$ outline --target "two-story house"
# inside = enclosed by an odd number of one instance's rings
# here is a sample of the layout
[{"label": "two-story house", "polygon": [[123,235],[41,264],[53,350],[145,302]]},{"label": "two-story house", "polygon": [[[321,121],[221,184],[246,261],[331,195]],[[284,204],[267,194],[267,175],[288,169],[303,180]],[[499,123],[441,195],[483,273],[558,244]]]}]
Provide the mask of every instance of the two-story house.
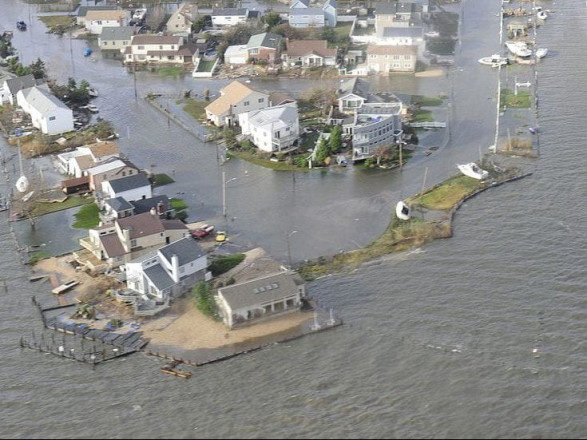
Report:
[{"label": "two-story house", "polygon": [[358,78],[352,78],[347,80],[342,81],[337,91],[338,110],[343,113],[353,114],[355,109],[358,108],[366,102],[369,94],[369,84],[366,80]]},{"label": "two-story house", "polygon": [[190,237],[186,237],[171,243],[134,261],[127,263],[125,267],[128,288],[142,294],[145,299],[152,298],[163,300],[176,298],[193,287],[196,283],[205,279],[207,266],[207,255],[195,240]]},{"label": "two-story house", "polygon": [[191,28],[197,19],[198,13],[197,5],[183,2],[176,11],[172,13],[166,25],[166,31],[169,35],[188,37],[191,33]]},{"label": "two-story house", "polygon": [[17,92],[17,104],[31,117],[32,125],[44,134],[51,135],[74,131],[73,111],[45,88],[36,86],[26,89],[22,89]]},{"label": "two-story house", "polygon": [[152,186],[146,174],[140,171],[139,173],[133,174],[113,180],[106,180],[101,182],[101,190],[98,195],[100,199],[104,199],[122,197],[129,202],[131,201],[150,198],[152,197]]},{"label": "two-story house", "polygon": [[252,141],[260,150],[268,152],[280,152],[287,149],[298,142],[299,136],[299,117],[296,102],[249,112],[239,114],[239,125],[241,126],[243,135],[248,135]]},{"label": "two-story house", "polygon": [[8,103],[13,106],[17,104],[16,97],[18,91],[31,88],[41,84],[43,81],[37,81],[31,73],[23,76],[5,79],[2,83],[0,89],[0,106]]},{"label": "two-story house", "polygon": [[411,73],[415,72],[418,55],[416,46],[391,46],[369,45],[366,50],[367,56],[367,66],[370,71],[378,73],[385,73],[402,72]]},{"label": "two-story house", "polygon": [[279,60],[282,38],[282,36],[274,33],[263,33],[251,36],[247,44],[247,51],[249,60],[259,61],[260,60],[265,61],[269,63],[273,63]]},{"label": "two-story house", "polygon": [[268,94],[256,91],[236,79],[220,91],[221,96],[211,103],[205,109],[207,119],[215,125],[220,126],[228,125],[231,126],[238,123],[238,116],[240,113],[247,112],[264,108],[270,105]]},{"label": "two-story house", "polygon": [[191,44],[184,44],[184,38],[180,36],[162,35],[144,35],[140,34],[132,36],[131,44],[124,49],[123,54],[123,63],[128,64],[133,63],[170,65],[182,65],[193,64],[198,55],[198,50],[196,46]]},{"label": "two-story house", "polygon": [[244,8],[230,8],[218,9],[216,8],[212,10],[211,19],[213,27],[218,28],[240,24],[245,23],[248,17],[248,9]]},{"label": "two-story house", "polygon": [[100,190],[102,182],[109,180],[114,180],[139,173],[139,168],[129,161],[118,157],[113,157],[101,163],[86,170],[86,173],[89,177],[89,187],[91,191]]},{"label": "two-story house", "polygon": [[120,9],[114,10],[88,10],[85,16],[84,25],[88,32],[95,35],[101,35],[103,28],[110,27],[115,27],[128,26],[130,21],[130,11]]},{"label": "two-story house", "polygon": [[87,176],[87,170],[96,166],[108,160],[118,156],[120,152],[118,147],[115,142],[105,141],[82,146],[73,151],[57,154],[57,165],[61,170],[65,174],[79,178],[83,176]]},{"label": "two-story house", "polygon": [[119,55],[125,48],[131,44],[132,36],[136,34],[139,29],[135,26],[123,26],[119,27],[104,27],[99,35],[98,44],[102,51],[111,51],[115,52]]},{"label": "two-story house", "polygon": [[337,12],[337,5],[336,0],[326,0],[322,5],[311,6],[310,0],[292,0],[290,7],[288,20],[291,27],[301,28],[322,27],[326,26],[335,27],[338,19]]},{"label": "two-story house", "polygon": [[286,44],[286,48],[281,58],[285,67],[311,67],[336,66],[337,48],[327,48],[327,40],[288,40]]}]

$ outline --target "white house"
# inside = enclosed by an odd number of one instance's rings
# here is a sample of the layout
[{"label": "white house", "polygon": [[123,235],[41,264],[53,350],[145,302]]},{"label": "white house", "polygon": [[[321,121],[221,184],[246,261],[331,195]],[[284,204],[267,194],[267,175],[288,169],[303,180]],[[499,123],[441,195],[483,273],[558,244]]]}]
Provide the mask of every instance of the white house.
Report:
[{"label": "white house", "polygon": [[37,82],[32,74],[28,75],[5,79],[2,83],[0,89],[0,106],[4,105],[5,103],[9,103],[11,105],[16,105],[16,95],[18,91],[30,88],[38,85]]},{"label": "white house", "polygon": [[184,39],[182,36],[160,35],[152,35],[141,34],[132,36],[131,43],[122,50],[123,58],[123,63],[143,63],[183,65],[188,64],[192,64],[198,56],[198,50],[196,46],[192,44],[184,44]]},{"label": "white house", "polygon": [[224,324],[231,329],[238,325],[251,323],[260,318],[265,318],[269,316],[298,311],[301,305],[301,299],[305,297],[305,284],[295,273],[284,271],[241,283],[222,287],[218,291],[218,297],[217,301]]},{"label": "white house", "polygon": [[337,91],[338,108],[341,113],[353,113],[355,109],[364,104],[367,100],[369,93],[369,83],[365,80],[357,78],[342,80]]},{"label": "white house", "polygon": [[211,16],[212,23],[213,27],[219,27],[230,26],[242,23],[245,23],[248,17],[248,9],[242,8],[226,8],[222,9],[213,9]]},{"label": "white house", "polygon": [[268,94],[255,91],[239,81],[235,80],[219,91],[221,96],[211,103],[205,109],[207,119],[217,126],[232,125],[238,122],[238,115],[241,113],[256,110],[270,106]]},{"label": "white house", "polygon": [[135,26],[122,26],[120,27],[104,27],[98,38],[98,43],[101,50],[111,50],[121,52],[128,46],[131,44],[132,36],[136,34],[139,29]]},{"label": "white house", "polygon": [[113,142],[105,141],[78,147],[76,150],[58,154],[56,163],[63,173],[79,178],[80,177],[88,175],[88,170],[96,166],[117,156],[120,152],[117,145]]},{"label": "white house", "polygon": [[119,9],[121,10],[88,10],[85,16],[84,25],[87,30],[92,34],[99,35],[102,33],[103,28],[110,27],[115,27],[128,26],[130,21],[130,11]]},{"label": "white house", "polygon": [[69,132],[74,130],[73,112],[62,102],[47,90],[37,86],[26,89],[17,91],[17,104],[22,108],[24,112],[30,115],[33,126],[39,129],[42,133],[51,135]]},{"label": "white house", "polygon": [[310,0],[293,0],[290,6],[289,19],[289,23],[291,27],[301,28],[316,27],[325,27],[323,26],[335,27],[338,19],[337,12],[337,5],[336,0],[327,0],[321,5],[311,6]]},{"label": "white house", "polygon": [[85,27],[85,22],[87,13],[92,10],[106,10],[110,11],[119,10],[121,9],[117,6],[81,6],[77,9],[76,20],[76,24],[79,26]]},{"label": "white house", "polygon": [[259,149],[268,152],[279,152],[293,145],[299,138],[299,118],[296,102],[273,107],[270,107],[257,111],[242,113],[239,116],[239,125],[241,126],[243,135],[248,135]]},{"label": "white house", "polygon": [[108,180],[101,182],[101,192],[100,196],[106,199],[111,198],[122,197],[129,202],[141,199],[152,198],[152,187],[150,182],[145,173],[139,173],[113,180]]},{"label": "white house", "polygon": [[205,279],[207,265],[207,255],[193,238],[187,237],[171,243],[139,259],[126,264],[127,287],[143,295],[145,299],[152,298],[167,300],[178,296],[192,288],[197,282]]},{"label": "white house", "polygon": [[197,5],[194,4],[182,3],[176,11],[171,14],[171,16],[167,22],[166,29],[167,33],[171,35],[188,37],[187,36],[191,34],[191,26],[196,21],[198,14]]},{"label": "white house", "polygon": [[224,64],[247,64],[249,56],[247,45],[235,45],[231,46],[228,46],[224,54]]}]

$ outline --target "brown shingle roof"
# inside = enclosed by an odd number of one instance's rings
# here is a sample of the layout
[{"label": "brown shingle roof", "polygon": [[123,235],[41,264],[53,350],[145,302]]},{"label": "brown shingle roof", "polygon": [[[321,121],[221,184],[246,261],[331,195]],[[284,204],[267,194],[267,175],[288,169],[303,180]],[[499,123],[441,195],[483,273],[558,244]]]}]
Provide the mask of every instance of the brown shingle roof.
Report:
[{"label": "brown shingle roof", "polygon": [[327,49],[327,40],[296,40],[287,42],[287,54],[291,57],[297,57],[306,56],[314,53],[322,57],[332,57],[336,56],[336,49]]},{"label": "brown shingle roof", "polygon": [[80,170],[86,170],[94,166],[94,162],[92,156],[88,155],[80,155],[82,156],[78,156],[74,157],[74,161],[77,162],[78,166],[79,166]]},{"label": "brown shingle roof", "polygon": [[236,80],[220,90],[222,95],[206,107],[205,110],[210,112],[216,115],[220,115],[226,112],[230,109],[230,106],[239,102],[254,91],[239,81]]},{"label": "brown shingle roof", "polygon": [[165,229],[160,218],[156,214],[155,216],[148,212],[116,220],[116,222],[121,229],[130,229],[130,238],[132,239],[164,232]]},{"label": "brown shingle roof", "polygon": [[102,235],[99,237],[103,247],[108,257],[112,258],[120,256],[127,254],[126,253],[118,236],[116,233],[106,235]]},{"label": "brown shingle roof", "polygon": [[121,153],[116,143],[107,141],[101,142],[87,145],[87,147],[92,153],[95,158],[99,158],[101,157]]}]

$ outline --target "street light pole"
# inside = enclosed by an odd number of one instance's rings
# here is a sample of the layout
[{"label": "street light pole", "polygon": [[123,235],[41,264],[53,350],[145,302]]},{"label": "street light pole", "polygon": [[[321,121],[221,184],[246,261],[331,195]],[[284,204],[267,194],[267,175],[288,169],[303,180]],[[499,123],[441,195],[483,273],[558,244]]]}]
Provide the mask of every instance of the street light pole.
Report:
[{"label": "street light pole", "polygon": [[233,178],[226,181],[226,173],[224,170],[222,173],[222,178],[223,186],[222,190],[223,206],[223,215],[226,219],[227,214],[226,205],[226,184],[232,181],[237,180],[237,178]]},{"label": "street light pole", "polygon": [[291,232],[286,236],[287,247],[288,261],[288,269],[291,269],[292,265],[291,260],[290,241],[289,240],[292,235],[298,232],[295,230]]}]

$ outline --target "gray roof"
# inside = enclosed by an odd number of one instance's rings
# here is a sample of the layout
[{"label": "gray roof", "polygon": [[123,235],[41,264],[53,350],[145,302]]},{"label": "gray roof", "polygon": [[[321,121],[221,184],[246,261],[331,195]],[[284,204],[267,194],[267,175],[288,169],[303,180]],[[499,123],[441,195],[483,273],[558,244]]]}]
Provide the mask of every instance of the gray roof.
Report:
[{"label": "gray roof", "polygon": [[290,9],[290,15],[293,16],[315,15],[319,15],[323,16],[324,12],[321,8],[296,8],[294,9]]},{"label": "gray roof", "polygon": [[419,26],[413,26],[411,27],[385,27],[383,30],[383,37],[412,37],[414,38],[423,36],[423,28]]},{"label": "gray roof", "polygon": [[6,85],[10,94],[14,95],[20,90],[21,90],[33,87],[37,85],[37,83],[33,75],[29,73],[29,75],[22,76],[6,80]]},{"label": "gray roof", "polygon": [[115,198],[111,198],[106,200],[105,203],[109,205],[114,211],[119,212],[126,210],[131,210],[133,209],[133,205],[132,205],[122,197],[117,197]]},{"label": "gray roof", "polygon": [[422,5],[416,3],[410,2],[395,2],[391,3],[385,2],[379,2],[375,4],[375,10],[376,14],[385,14],[408,13],[422,12]]},{"label": "gray roof", "polygon": [[144,273],[151,282],[160,290],[164,290],[172,287],[176,284],[173,280],[165,270],[160,264],[156,264],[146,269],[144,269]]},{"label": "gray roof", "polygon": [[225,9],[220,8],[218,9],[213,9],[212,14],[212,16],[240,16],[247,15],[247,9],[241,8],[223,8]]},{"label": "gray roof", "polygon": [[146,186],[150,186],[150,183],[145,173],[138,173],[125,177],[109,181],[110,185],[115,193],[118,193]]},{"label": "gray roof", "polygon": [[111,26],[107,27],[103,27],[101,33],[99,37],[102,39],[119,41],[120,40],[130,40],[132,36],[136,33],[136,28],[133,26]]},{"label": "gray roof", "polygon": [[164,256],[167,261],[171,262],[173,254],[178,256],[179,267],[194,261],[205,253],[196,241],[191,237],[185,237],[159,249],[159,252]]},{"label": "gray roof", "polygon": [[297,295],[299,291],[298,284],[295,279],[295,275],[285,272],[279,273],[256,279],[242,283],[224,287],[219,289],[219,293],[224,297],[232,310],[243,308]]},{"label": "gray roof", "polygon": [[163,205],[163,209],[165,212],[170,210],[170,204],[169,199],[167,195],[161,195],[129,202],[135,209],[135,214],[139,214],[147,212],[150,212],[151,208],[155,207],[156,208],[160,201]]},{"label": "gray roof", "polygon": [[267,48],[278,49],[281,41],[283,37],[281,35],[270,33],[264,33],[251,36],[247,44],[247,49],[262,47]]},{"label": "gray roof", "polygon": [[290,8],[292,6],[299,1],[299,2],[303,4],[307,7],[309,6],[310,2],[310,0],[291,0]]},{"label": "gray roof", "polygon": [[46,90],[35,86],[28,89],[22,90],[27,102],[42,114],[45,115],[58,108],[66,109],[71,111],[65,104],[49,92]]},{"label": "gray roof", "polygon": [[359,96],[365,99],[367,99],[369,92],[370,85],[366,80],[359,78],[355,77],[342,82],[337,92],[338,97],[341,98],[350,94],[354,94]]}]

